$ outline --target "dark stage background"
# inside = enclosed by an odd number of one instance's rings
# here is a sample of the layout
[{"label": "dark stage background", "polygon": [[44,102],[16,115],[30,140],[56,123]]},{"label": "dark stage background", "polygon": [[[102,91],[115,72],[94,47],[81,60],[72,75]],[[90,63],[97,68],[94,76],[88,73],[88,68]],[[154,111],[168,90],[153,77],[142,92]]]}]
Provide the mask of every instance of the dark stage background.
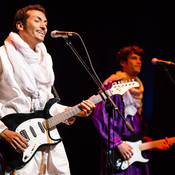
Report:
[{"label": "dark stage background", "polygon": [[[101,80],[104,81],[108,76],[116,71],[115,58],[116,53],[121,47],[129,45],[138,45],[144,49],[145,53],[142,70],[140,77],[142,79],[145,89],[143,103],[144,101],[144,111],[145,119],[149,126],[150,130],[150,135],[154,140],[164,138],[165,136],[172,137],[175,135],[175,129],[174,125],[175,121],[174,102],[175,94],[174,90],[175,88],[172,83],[168,78],[162,66],[152,66],[151,59],[155,57],[165,60],[175,61],[175,27],[174,23],[175,19],[174,6],[174,1],[164,1],[127,1],[119,0],[115,1],[93,0],[84,1],[38,0],[12,0],[1,1],[0,2],[0,17],[1,21],[0,34],[0,44],[2,45],[12,28],[13,16],[18,9],[27,5],[39,3],[46,8],[48,21],[48,33],[45,40],[48,51],[53,56],[54,68],[56,78],[55,85],[61,98],[61,103],[72,106],[98,92],[98,88],[62,38],[55,39],[50,37],[51,30],[58,30],[73,31],[79,33],[83,39],[89,52],[94,67]],[[100,151],[99,153],[100,141],[90,117],[87,118],[77,118],[76,123],[71,126],[66,126],[61,123],[58,127],[61,134],[69,159],[72,175],[98,175],[99,171]],[[174,167],[173,159],[175,155],[175,148],[171,147],[167,152],[155,150],[150,153],[150,168],[151,174],[172,174]],[[78,37],[71,37],[71,41],[82,57],[87,63],[87,58],[81,43]],[[175,79],[175,67],[171,66],[166,66],[171,74]]]}]

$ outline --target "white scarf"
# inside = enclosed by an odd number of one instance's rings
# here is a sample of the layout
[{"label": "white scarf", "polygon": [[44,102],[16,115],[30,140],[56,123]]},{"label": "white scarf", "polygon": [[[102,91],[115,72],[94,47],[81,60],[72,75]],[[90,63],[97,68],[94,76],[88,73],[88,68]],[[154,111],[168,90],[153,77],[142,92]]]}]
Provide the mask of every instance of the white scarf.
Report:
[{"label": "white scarf", "polygon": [[[42,43],[37,44],[34,52],[27,43],[22,40],[18,34],[11,32],[8,37],[5,41],[5,45],[7,50],[8,58],[12,65],[17,83],[18,83],[22,90],[34,99],[41,99],[38,101],[45,101],[46,97],[46,93],[44,91],[48,88],[53,85],[54,79],[54,75],[52,67],[52,61],[50,56],[47,52],[45,45]],[[40,104],[40,106],[42,105],[44,104]]]},{"label": "white scarf", "polygon": [[123,99],[125,106],[125,117],[129,116],[127,115],[134,116],[136,113],[141,114],[142,110],[143,102],[142,104],[143,92],[144,90],[143,85],[139,78],[137,77],[136,76],[136,81],[138,82],[140,86],[139,89],[135,88],[132,88],[124,93],[123,98]]}]

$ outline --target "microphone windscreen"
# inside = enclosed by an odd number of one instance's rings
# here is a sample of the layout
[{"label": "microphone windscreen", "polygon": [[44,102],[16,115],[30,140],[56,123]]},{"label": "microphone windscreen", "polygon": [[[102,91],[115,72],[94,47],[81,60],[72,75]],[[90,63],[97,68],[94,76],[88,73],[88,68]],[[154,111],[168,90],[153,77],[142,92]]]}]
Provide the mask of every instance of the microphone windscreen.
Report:
[{"label": "microphone windscreen", "polygon": [[155,65],[157,64],[157,58],[153,58],[151,61],[152,64]]}]

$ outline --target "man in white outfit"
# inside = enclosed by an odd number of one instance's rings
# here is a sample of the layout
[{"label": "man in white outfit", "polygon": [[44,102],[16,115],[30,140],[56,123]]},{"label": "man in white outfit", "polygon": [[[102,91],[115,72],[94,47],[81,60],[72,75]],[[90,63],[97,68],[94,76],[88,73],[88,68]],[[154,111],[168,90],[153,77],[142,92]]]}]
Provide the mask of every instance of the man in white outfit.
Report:
[{"label": "man in white outfit", "polygon": [[[47,52],[45,45],[43,43],[47,30],[47,20],[45,14],[45,9],[39,5],[31,5],[19,10],[15,15],[13,32],[11,32],[0,49],[0,118],[12,113],[30,113],[36,110],[43,110],[45,105],[49,99],[54,97],[51,91],[54,81],[54,76],[51,57]],[[69,165],[65,150],[62,142],[61,142],[53,146],[43,146],[39,149],[31,160],[22,168],[15,170],[9,170],[8,166],[5,166],[5,170],[4,174],[29,175],[69,175],[70,173]],[[1,120],[0,122],[0,137],[6,141],[10,145],[18,152],[23,152],[28,146],[29,140],[18,133],[10,130],[7,127]],[[89,116],[93,110],[95,106],[91,101],[87,100],[79,104],[82,110],[77,116]],[[50,111],[53,116],[68,109],[68,107],[56,103],[52,106]],[[59,137],[59,134],[56,128],[51,131],[54,137]],[[71,125],[74,122],[75,118],[73,117],[64,122]]]}]

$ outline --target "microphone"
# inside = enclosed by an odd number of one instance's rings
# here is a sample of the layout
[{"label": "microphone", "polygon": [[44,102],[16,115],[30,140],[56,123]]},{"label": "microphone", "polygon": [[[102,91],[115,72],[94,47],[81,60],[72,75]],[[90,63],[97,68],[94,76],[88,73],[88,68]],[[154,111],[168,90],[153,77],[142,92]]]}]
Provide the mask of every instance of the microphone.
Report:
[{"label": "microphone", "polygon": [[158,58],[153,58],[151,61],[153,65],[161,64],[164,65],[175,65],[175,63],[173,62],[162,60],[156,59]]},{"label": "microphone", "polygon": [[67,38],[69,37],[67,36],[74,36],[79,35],[75,32],[63,31],[59,31],[55,30],[51,32],[51,37],[56,38],[60,37]]}]

